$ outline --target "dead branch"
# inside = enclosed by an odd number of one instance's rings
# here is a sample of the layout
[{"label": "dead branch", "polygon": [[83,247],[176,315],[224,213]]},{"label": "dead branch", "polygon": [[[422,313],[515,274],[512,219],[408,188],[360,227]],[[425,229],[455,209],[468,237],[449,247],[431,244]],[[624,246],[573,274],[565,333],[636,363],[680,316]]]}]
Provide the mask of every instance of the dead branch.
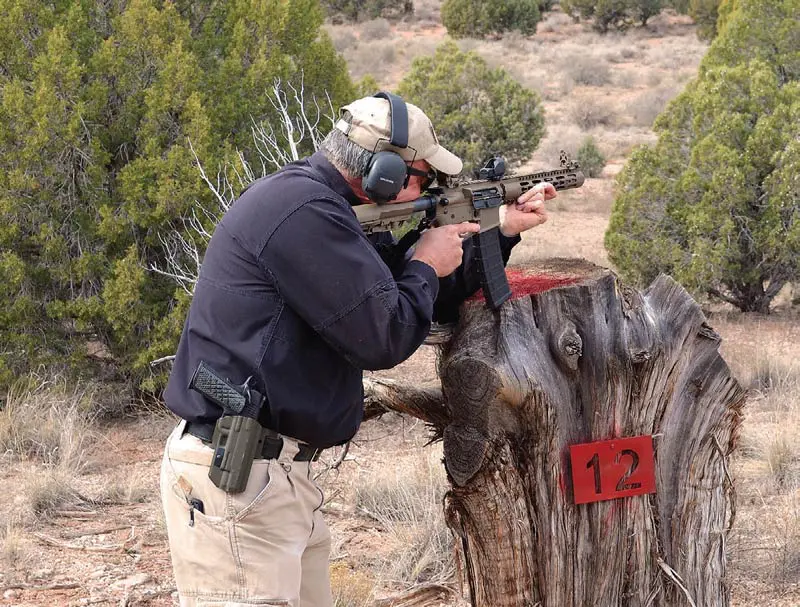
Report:
[{"label": "dead branch", "polygon": [[41,591],[60,590],[73,589],[82,587],[79,583],[58,583],[42,585],[36,585],[25,583],[13,583],[0,587],[0,594],[10,590],[18,589],[23,590]]},{"label": "dead branch", "polygon": [[45,544],[61,548],[80,551],[95,552],[119,552],[124,549],[125,543],[106,545],[84,545],[65,542],[38,532],[34,532],[31,534]]},{"label": "dead branch", "polygon": [[120,525],[116,526],[107,527],[95,530],[78,530],[64,534],[63,539],[72,539],[89,536],[106,534],[125,529],[129,529],[131,525]]},{"label": "dead branch", "polygon": [[422,420],[431,426],[438,437],[451,419],[445,407],[441,388],[419,388],[389,379],[376,377],[370,377],[363,380],[365,408],[364,419],[366,420],[377,417],[389,411],[393,411],[407,414]]},{"label": "dead branch", "polygon": [[457,593],[453,588],[438,584],[425,584],[415,587],[403,593],[383,599],[378,600],[373,603],[373,607],[422,607],[429,604],[434,601],[446,600]]}]

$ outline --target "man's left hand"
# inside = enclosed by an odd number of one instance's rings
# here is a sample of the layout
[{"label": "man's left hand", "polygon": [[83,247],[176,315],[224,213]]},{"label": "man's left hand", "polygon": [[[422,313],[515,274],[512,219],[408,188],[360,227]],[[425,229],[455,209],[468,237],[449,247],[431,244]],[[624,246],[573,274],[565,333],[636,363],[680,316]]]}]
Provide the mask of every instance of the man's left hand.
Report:
[{"label": "man's left hand", "polygon": [[500,229],[502,234],[509,237],[513,237],[527,230],[542,224],[548,219],[547,213],[544,202],[557,197],[557,193],[552,183],[544,182],[538,184],[520,196],[516,202],[506,206],[504,215],[501,219]]}]

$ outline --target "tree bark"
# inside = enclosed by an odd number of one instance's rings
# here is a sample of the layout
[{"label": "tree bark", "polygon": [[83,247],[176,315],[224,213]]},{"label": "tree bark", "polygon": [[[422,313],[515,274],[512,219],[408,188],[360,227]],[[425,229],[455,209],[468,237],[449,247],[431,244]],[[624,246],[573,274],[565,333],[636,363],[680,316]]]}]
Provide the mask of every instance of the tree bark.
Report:
[{"label": "tree bark", "polygon": [[[444,441],[445,464],[452,487],[446,499],[446,519],[462,543],[472,604],[479,607],[690,606],[726,607],[730,601],[725,575],[725,539],[735,511],[726,461],[736,442],[744,394],[718,353],[719,339],[685,289],[663,275],[642,293],[625,286],[609,271],[578,260],[552,260],[524,273],[509,271],[514,297],[495,313],[478,300],[465,303],[452,336],[442,347],[439,360],[442,394],[378,382],[366,387],[372,413],[384,406],[423,418]],[[643,435],[654,436],[656,493],[574,505],[569,445]]]}]

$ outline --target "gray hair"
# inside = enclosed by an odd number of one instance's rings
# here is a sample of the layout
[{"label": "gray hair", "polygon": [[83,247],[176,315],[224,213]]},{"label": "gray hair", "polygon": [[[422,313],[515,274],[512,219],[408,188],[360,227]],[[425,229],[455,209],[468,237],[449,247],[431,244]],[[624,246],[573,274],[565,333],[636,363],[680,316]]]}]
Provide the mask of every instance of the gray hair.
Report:
[{"label": "gray hair", "polygon": [[[348,139],[344,132],[334,127],[320,144],[319,149],[330,162],[353,178],[360,178],[365,176],[373,153]],[[345,112],[344,120],[348,118],[349,112]]]}]

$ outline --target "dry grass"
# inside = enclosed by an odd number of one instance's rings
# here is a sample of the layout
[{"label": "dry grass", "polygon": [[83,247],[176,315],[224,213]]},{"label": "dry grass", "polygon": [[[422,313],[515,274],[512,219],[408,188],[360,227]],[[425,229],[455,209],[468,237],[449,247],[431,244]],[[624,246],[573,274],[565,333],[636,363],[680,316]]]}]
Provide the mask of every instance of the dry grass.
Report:
[{"label": "dry grass", "polygon": [[747,365],[739,364],[744,367],[741,380],[747,387],[760,393],[764,396],[774,396],[786,406],[792,409],[800,405],[796,398],[800,389],[800,362],[770,355],[767,351],[756,356],[754,361],[751,356]]},{"label": "dry grass", "polygon": [[441,448],[431,447],[391,466],[361,475],[356,485],[356,506],[359,511],[376,521],[390,536],[396,547],[383,557],[380,577],[391,583],[408,584],[427,582],[441,582],[451,579],[455,570],[453,559],[453,539],[443,520],[442,499],[447,486],[441,458]]},{"label": "dry grass", "polygon": [[611,83],[611,71],[607,62],[606,58],[596,55],[589,55],[581,53],[564,56],[561,60],[561,72],[571,79],[572,82],[578,85],[601,87]]},{"label": "dry grass", "polygon": [[673,99],[680,91],[674,87],[667,87],[665,88],[657,88],[641,93],[629,107],[629,110],[634,124],[640,126],[651,127],[655,119],[664,109],[669,101]]},{"label": "dry grass", "polygon": [[542,16],[542,20],[537,25],[537,34],[556,32],[573,23],[573,19],[564,13],[558,12],[547,12]]},{"label": "dry grass", "polygon": [[425,29],[417,30],[405,30],[400,35],[397,25],[393,25],[384,19],[377,19],[354,26],[349,24],[337,25],[328,24],[325,27],[333,42],[335,47],[347,61],[351,77],[357,81],[368,75],[373,76],[381,87],[394,88],[409,69],[413,60],[418,56],[431,56],[442,39],[438,34],[430,35]]},{"label": "dry grass", "polygon": [[77,490],[76,475],[74,470],[61,466],[48,468],[30,471],[23,486],[23,490],[26,497],[27,507],[34,518],[39,517],[46,517],[61,509],[67,509],[75,504],[85,501]]},{"label": "dry grass", "polygon": [[19,381],[9,390],[4,407],[0,412],[0,450],[19,458],[36,458],[51,465],[58,465],[65,469],[78,469],[83,465],[85,445],[90,436],[89,427],[94,408],[94,400],[91,388],[68,387],[64,378],[45,379],[34,374]]},{"label": "dry grass", "polygon": [[569,114],[574,123],[584,130],[589,130],[599,126],[610,127],[614,126],[617,120],[616,110],[613,106],[613,101],[607,98],[601,99],[594,96],[584,94],[584,95],[574,97],[570,104]]},{"label": "dry grass", "polygon": [[87,468],[87,447],[93,443],[97,434],[91,428],[97,409],[94,388],[69,386],[64,378],[57,376],[48,378],[32,374],[21,379],[9,390],[4,408],[0,412],[0,447],[8,457],[27,467],[17,492],[20,498],[13,508],[20,521],[32,521],[83,500],[78,489],[78,478]]},{"label": "dry grass", "polygon": [[[796,345],[796,336],[785,330],[776,333],[773,319],[750,321],[740,315],[729,322],[726,318],[720,325],[722,334],[731,334],[738,338],[725,344],[726,359],[739,380],[751,393],[745,413],[739,449],[733,461],[733,469],[738,497],[738,514],[729,545],[730,562],[736,593],[745,604],[767,604],[753,602],[765,599],[765,588],[769,588],[768,594],[783,592],[795,583],[800,572],[800,446],[796,441],[797,429],[800,425],[800,367],[795,348],[783,346],[783,340]],[[759,346],[750,345],[758,340]]]},{"label": "dry grass", "polygon": [[142,476],[127,474],[125,475],[117,475],[105,480],[101,487],[92,495],[93,501],[110,504],[124,504],[143,503],[152,497],[152,488],[147,484]]},{"label": "dry grass", "polygon": [[439,27],[441,23],[440,11],[442,0],[414,0],[414,14],[408,21],[409,25],[414,29],[421,29],[435,27]]},{"label": "dry grass", "polygon": [[359,39],[363,41],[384,40],[391,37],[392,29],[389,21],[383,18],[379,18],[361,23],[359,30]]},{"label": "dry grass", "polygon": [[0,526],[0,572],[5,581],[12,581],[27,572],[32,555],[29,544],[20,526],[11,520],[7,520],[4,526]]},{"label": "dry grass", "polygon": [[331,587],[334,600],[334,607],[366,607],[372,604],[375,585],[375,580],[368,574],[360,570],[355,570],[341,562],[335,562],[330,566]]}]

